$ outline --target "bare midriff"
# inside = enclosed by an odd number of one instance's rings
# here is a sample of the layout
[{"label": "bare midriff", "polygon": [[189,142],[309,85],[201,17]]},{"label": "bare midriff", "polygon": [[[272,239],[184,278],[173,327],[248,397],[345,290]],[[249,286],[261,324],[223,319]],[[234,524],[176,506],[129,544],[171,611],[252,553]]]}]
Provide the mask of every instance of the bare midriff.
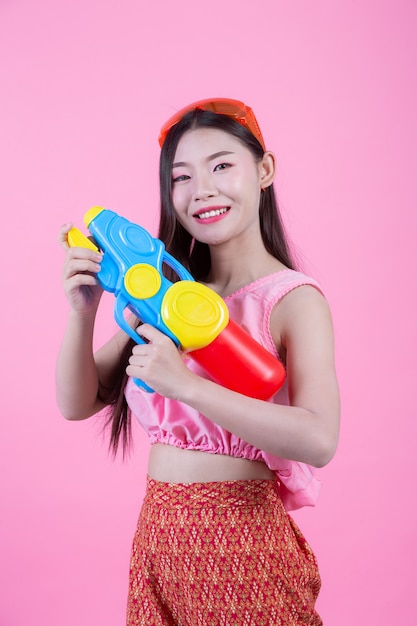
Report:
[{"label": "bare midriff", "polygon": [[263,462],[255,461],[218,454],[212,454],[200,451],[183,449],[164,444],[153,444],[151,448],[148,467],[148,475],[153,479],[161,482],[180,483],[211,482],[234,480],[273,480],[276,476]]}]

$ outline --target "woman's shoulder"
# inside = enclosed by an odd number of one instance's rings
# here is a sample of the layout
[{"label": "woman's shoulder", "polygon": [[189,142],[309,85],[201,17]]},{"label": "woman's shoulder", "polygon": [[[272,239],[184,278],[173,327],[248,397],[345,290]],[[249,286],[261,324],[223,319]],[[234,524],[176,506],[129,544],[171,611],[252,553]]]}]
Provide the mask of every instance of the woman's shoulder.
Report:
[{"label": "woman's shoulder", "polygon": [[311,314],[316,309],[324,309],[328,310],[328,304],[322,289],[320,285],[314,279],[306,280],[301,279],[291,285],[279,301],[279,306],[282,313],[285,309],[291,315],[299,311],[300,314],[304,313],[306,315]]},{"label": "woman's shoulder", "polygon": [[313,278],[299,271],[286,268],[261,277],[254,281],[249,283],[225,298],[231,300],[251,294],[267,299],[274,303],[278,301],[290,292],[299,287],[306,286],[310,286],[322,293],[322,290],[318,282]]},{"label": "woman's shoulder", "polygon": [[291,336],[302,337],[305,343],[309,337],[329,337],[333,334],[331,313],[328,303],[320,287],[316,281],[301,282],[294,288],[290,289],[278,302],[271,312],[270,322],[271,332],[275,343],[287,345]]},{"label": "woman's shoulder", "polygon": [[321,287],[319,283],[316,279],[309,275],[301,271],[286,268],[272,277],[272,281],[277,284],[290,291],[298,287],[305,286],[311,286],[320,291],[322,291]]}]

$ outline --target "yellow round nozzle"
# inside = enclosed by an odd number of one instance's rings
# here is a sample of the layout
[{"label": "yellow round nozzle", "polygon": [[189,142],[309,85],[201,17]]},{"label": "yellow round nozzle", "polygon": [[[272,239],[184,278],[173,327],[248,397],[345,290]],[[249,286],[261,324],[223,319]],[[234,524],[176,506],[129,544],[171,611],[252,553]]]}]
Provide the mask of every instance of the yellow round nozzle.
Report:
[{"label": "yellow round nozzle", "polygon": [[188,350],[193,350],[205,347],[211,343],[227,325],[229,320],[229,313],[225,302],[212,290],[203,284],[192,281],[183,280],[175,283],[168,289],[163,299],[161,310],[162,317],[166,325],[178,339],[183,349]]},{"label": "yellow round nozzle", "polygon": [[88,229],[89,225],[94,218],[105,209],[102,207],[96,206],[91,208],[85,213],[84,218],[84,224]]},{"label": "yellow round nozzle", "polygon": [[140,299],[147,299],[152,297],[158,293],[161,285],[161,276],[157,269],[148,264],[137,264],[129,268],[124,278],[124,282],[127,292],[135,298]]}]

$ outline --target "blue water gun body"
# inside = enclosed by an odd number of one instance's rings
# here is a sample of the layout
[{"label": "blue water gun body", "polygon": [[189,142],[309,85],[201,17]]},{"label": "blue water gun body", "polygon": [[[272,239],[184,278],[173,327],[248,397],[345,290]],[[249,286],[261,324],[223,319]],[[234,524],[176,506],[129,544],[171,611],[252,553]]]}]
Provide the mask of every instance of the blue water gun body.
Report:
[{"label": "blue water gun body", "polygon": [[126,321],[124,314],[126,307],[140,319],[159,329],[179,345],[178,339],[163,321],[161,314],[162,300],[165,293],[172,284],[162,273],[162,266],[165,262],[184,280],[194,280],[190,273],[173,257],[166,251],[163,242],[154,238],[142,227],[133,223],[111,211],[95,207],[85,214],[85,222],[98,248],[104,252],[101,268],[97,277],[103,289],[116,294],[115,318],[120,327],[137,342],[143,342],[143,340]]},{"label": "blue water gun body", "polygon": [[[84,215],[84,221],[93,238],[94,244],[76,228],[72,228],[68,234],[68,245],[100,249],[104,255],[97,277],[104,290],[114,293],[116,297],[114,313],[117,324],[137,343],[144,343],[144,339],[129,325],[124,315],[126,308],[134,313],[138,319],[155,327],[169,337],[180,348],[186,351],[218,382],[231,389],[250,396],[269,399],[285,381],[285,371],[281,363],[230,318],[226,304],[218,294],[203,284],[196,282],[184,266],[167,252],[162,241],[152,237],[148,231],[113,212],[99,207],[93,207]],[[180,280],[174,284],[163,275],[163,263],[172,268]],[[136,383],[148,391],[153,391],[141,381],[135,379]]]}]

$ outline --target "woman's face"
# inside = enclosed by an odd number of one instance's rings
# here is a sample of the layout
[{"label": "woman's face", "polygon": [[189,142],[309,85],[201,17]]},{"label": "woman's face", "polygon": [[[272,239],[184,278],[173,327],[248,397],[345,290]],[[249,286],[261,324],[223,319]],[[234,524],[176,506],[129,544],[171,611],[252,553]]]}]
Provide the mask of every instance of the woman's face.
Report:
[{"label": "woman's face", "polygon": [[252,153],[235,137],[219,129],[199,128],[185,133],[179,142],[175,156],[172,171],[172,199],[178,220],[191,235],[201,242],[214,245],[229,240],[253,229],[259,229],[259,207],[262,179],[262,162],[256,162]]}]

